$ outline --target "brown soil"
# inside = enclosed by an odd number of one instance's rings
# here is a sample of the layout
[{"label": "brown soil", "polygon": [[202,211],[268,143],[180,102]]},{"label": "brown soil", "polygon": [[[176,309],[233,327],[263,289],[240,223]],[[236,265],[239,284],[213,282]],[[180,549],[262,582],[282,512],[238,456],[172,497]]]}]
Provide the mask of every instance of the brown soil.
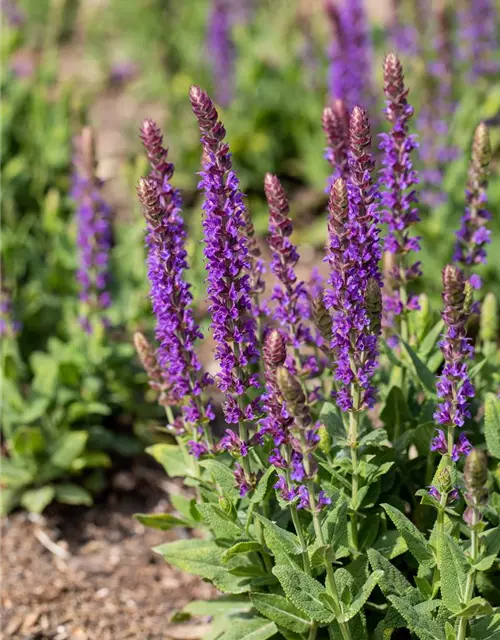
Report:
[{"label": "brown soil", "polygon": [[150,548],[188,532],[164,532],[148,529],[133,519],[134,512],[168,511],[166,492],[181,490],[166,479],[163,471],[138,467],[129,472],[122,472],[115,476],[113,489],[102,502],[89,509],[66,507],[51,508],[45,517],[34,518],[21,511],[2,521],[2,638],[25,640],[116,640],[127,639],[156,640],[188,640],[202,637],[207,630],[207,621],[178,625],[169,622],[172,614],[193,599],[207,599],[216,595],[212,587],[169,566]]}]

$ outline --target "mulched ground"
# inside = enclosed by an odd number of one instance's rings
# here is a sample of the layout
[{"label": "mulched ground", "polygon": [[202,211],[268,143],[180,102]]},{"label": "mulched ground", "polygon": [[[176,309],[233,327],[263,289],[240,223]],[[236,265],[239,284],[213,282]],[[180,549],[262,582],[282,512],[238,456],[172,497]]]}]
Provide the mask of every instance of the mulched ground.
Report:
[{"label": "mulched ground", "polygon": [[168,566],[161,557],[151,551],[151,547],[188,532],[164,532],[148,529],[131,518],[134,512],[168,511],[167,492],[181,490],[165,478],[165,472],[139,467],[118,473],[113,480],[113,488],[101,502],[88,510],[75,507],[52,507],[44,517],[34,518],[23,512],[16,513],[2,521],[2,584],[1,588],[2,638],[25,640],[119,640],[126,639],[155,640],[192,640],[203,637],[207,630],[207,619],[181,625],[169,623],[172,614],[193,599],[211,598],[217,594],[208,584]]}]

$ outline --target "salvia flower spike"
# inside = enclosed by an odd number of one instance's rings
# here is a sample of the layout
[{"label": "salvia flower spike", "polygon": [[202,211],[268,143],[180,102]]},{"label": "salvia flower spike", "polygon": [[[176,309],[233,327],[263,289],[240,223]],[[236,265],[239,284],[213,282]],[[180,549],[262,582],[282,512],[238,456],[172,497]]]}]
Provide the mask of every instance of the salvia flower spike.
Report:
[{"label": "salvia flower spike", "polygon": [[234,69],[234,44],[231,37],[231,14],[230,0],[213,0],[209,19],[207,39],[208,43],[208,51],[212,68],[216,99],[220,105],[226,107],[230,104],[233,95]]},{"label": "salvia flower spike", "polygon": [[491,148],[488,128],[484,123],[480,123],[475,131],[473,140],[471,158],[469,166],[468,181],[466,192],[466,206],[460,229],[456,234],[457,238],[453,257],[453,261],[461,265],[474,288],[479,288],[481,284],[479,277],[470,272],[475,265],[486,262],[486,246],[490,241],[490,232],[486,226],[492,215],[485,208],[487,200],[486,190],[488,185],[489,167],[491,156]]},{"label": "salvia flower spike", "polygon": [[440,345],[444,358],[444,367],[437,383],[437,393],[440,400],[433,418],[448,431],[439,430],[432,442],[431,449],[448,455],[455,461],[470,452],[470,444],[463,432],[457,444],[454,440],[454,431],[456,427],[463,427],[466,419],[470,417],[469,398],[474,396],[475,391],[468,375],[467,363],[474,351],[466,334],[466,324],[469,317],[464,308],[465,298],[465,281],[463,271],[452,265],[447,265],[443,271],[443,296],[444,308],[442,314],[445,325],[445,336]]},{"label": "salvia flower spike", "polygon": [[412,253],[420,251],[419,238],[411,235],[412,226],[419,221],[417,206],[418,199],[415,187],[419,181],[417,172],[413,168],[412,153],[417,147],[416,136],[409,134],[408,123],[413,114],[413,108],[407,102],[408,91],[405,87],[402,65],[395,54],[391,53],[386,56],[384,63],[384,91],[386,98],[386,118],[392,124],[391,132],[382,134],[380,148],[383,152],[383,167],[380,178],[382,213],[382,219],[388,226],[388,233],[385,239],[385,250],[395,255],[389,275],[391,286],[384,296],[384,327],[388,332],[392,332],[391,340],[395,342],[397,338],[393,333],[403,333],[403,339],[408,340],[406,317],[408,310],[418,309],[418,298],[408,292],[408,284],[421,275],[420,262],[411,261]]},{"label": "salvia flower spike", "polygon": [[333,170],[333,174],[328,183],[328,191],[330,190],[332,182],[338,177],[342,177],[347,180],[348,168],[349,123],[349,113],[343,99],[335,99],[330,106],[325,107],[322,117],[322,125],[328,144],[325,156]]},{"label": "salvia flower spike", "polygon": [[80,322],[85,332],[92,333],[93,318],[107,325],[108,321],[103,312],[109,307],[111,300],[108,290],[110,252],[112,239],[111,220],[111,209],[101,194],[102,182],[96,175],[95,135],[90,127],[85,127],[75,141],[75,149],[73,159],[74,170],[72,196],[77,205],[77,218],[78,228],[77,241],[79,252],[79,267],[76,275],[80,286],[80,295],[81,307]]},{"label": "salvia flower spike", "polygon": [[299,258],[297,247],[289,240],[293,230],[292,221],[289,215],[289,204],[284,190],[278,178],[269,173],[265,175],[264,188],[269,210],[269,234],[268,241],[272,254],[270,269],[281,284],[275,286],[271,299],[275,304],[273,316],[287,330],[289,342],[297,348],[304,342],[310,339],[310,333],[303,320],[308,317],[308,308],[307,291],[304,282],[297,279],[295,268]]}]

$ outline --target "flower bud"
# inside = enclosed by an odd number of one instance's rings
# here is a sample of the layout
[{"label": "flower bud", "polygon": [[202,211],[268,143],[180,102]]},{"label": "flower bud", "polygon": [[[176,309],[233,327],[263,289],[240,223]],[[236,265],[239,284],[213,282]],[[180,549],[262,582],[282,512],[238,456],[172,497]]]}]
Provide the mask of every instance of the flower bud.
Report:
[{"label": "flower bud", "polygon": [[156,358],[156,355],[153,348],[146,338],[141,332],[138,331],[134,333],[133,339],[135,348],[139,359],[148,376],[148,380],[150,387],[157,391],[161,390],[163,383],[161,371]]},{"label": "flower bud", "polygon": [[372,277],[368,279],[368,280],[365,292],[365,305],[367,314],[370,321],[370,332],[375,335],[379,334],[381,327],[382,297],[381,289],[376,279]]},{"label": "flower bud", "polygon": [[487,178],[491,156],[491,148],[489,132],[488,128],[485,123],[480,123],[477,127],[474,134],[472,149],[472,164],[474,172],[477,174],[477,179],[481,182]]},{"label": "flower bud", "polygon": [[484,488],[486,484],[488,475],[488,470],[487,457],[484,451],[474,448],[466,458],[464,472],[464,481],[469,492],[473,493]]},{"label": "flower bud", "polygon": [[298,379],[292,375],[286,367],[280,366],[277,370],[277,384],[282,396],[286,403],[287,408],[294,417],[301,421],[303,425],[308,425],[311,421],[309,410],[303,388]]},{"label": "flower bud", "polygon": [[286,346],[283,337],[277,329],[273,329],[266,338],[263,349],[263,356],[265,364],[271,369],[275,369],[284,364],[286,357]]},{"label": "flower bud", "polygon": [[321,451],[326,455],[328,455],[330,451],[332,446],[332,442],[328,431],[325,425],[322,424],[318,429],[317,433],[319,436],[319,441],[318,446]]},{"label": "flower bud", "polygon": [[325,305],[323,297],[323,291],[321,291],[317,297],[311,299],[311,309],[313,321],[325,343],[325,348],[329,350],[331,339],[332,341],[332,319]]},{"label": "flower bud", "polygon": [[498,331],[498,304],[495,296],[492,292],[486,293],[486,295],[481,307],[480,324],[480,337],[483,342],[496,342]]},{"label": "flower bud", "polygon": [[442,493],[447,493],[452,487],[452,481],[449,468],[444,466],[437,474],[437,481]]}]

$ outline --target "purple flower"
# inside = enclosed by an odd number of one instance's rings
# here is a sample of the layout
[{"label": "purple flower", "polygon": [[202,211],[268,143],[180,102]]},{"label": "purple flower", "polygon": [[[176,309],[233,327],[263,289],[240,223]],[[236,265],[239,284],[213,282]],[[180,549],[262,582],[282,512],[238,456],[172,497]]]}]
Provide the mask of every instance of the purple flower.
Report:
[{"label": "purple flower", "polygon": [[225,436],[220,440],[217,446],[217,449],[227,451],[235,455],[245,457],[248,453],[248,448],[247,443],[243,441],[231,430],[227,429],[225,432]]},{"label": "purple flower", "polygon": [[[405,21],[402,15],[402,0],[392,0],[391,6],[392,10],[391,14],[390,31],[390,35],[394,45],[394,49],[399,53],[411,57],[419,54],[418,30],[411,24]],[[420,10],[420,5],[417,9]]]},{"label": "purple flower", "polygon": [[209,308],[212,319],[211,327],[216,345],[214,358],[221,364],[217,378],[218,386],[227,398],[224,408],[230,422],[243,422],[249,418],[243,408],[243,395],[250,386],[258,386],[258,378],[251,370],[251,366],[259,359],[256,336],[256,321],[251,315],[252,308],[250,279],[248,273],[250,265],[248,243],[245,233],[245,210],[238,180],[232,168],[229,146],[224,141],[225,131],[214,105],[205,91],[193,86],[189,92],[193,111],[198,121],[205,158],[204,168],[199,185],[205,192],[203,226],[205,234],[205,246],[204,253],[206,260]]},{"label": "purple flower", "polygon": [[[475,265],[486,262],[486,245],[491,242],[490,237],[491,232],[485,226],[492,217],[485,207],[487,200],[486,192],[491,154],[491,150],[488,127],[482,122],[475,130],[466,191],[466,207],[457,236],[453,257],[453,262],[461,264],[468,274]],[[478,288],[478,276],[471,276],[469,280],[474,288]]]},{"label": "purple flower", "polygon": [[232,100],[233,87],[234,45],[231,38],[231,30],[230,9],[229,0],[212,0],[212,6],[209,19],[207,39],[208,43],[208,52],[212,66],[214,84],[217,101],[223,106],[228,106]]},{"label": "purple flower", "polygon": [[459,443],[453,445],[451,458],[455,463],[459,460],[461,456],[467,457],[472,449],[472,446],[464,432],[459,435]]},{"label": "purple flower", "polygon": [[464,3],[464,8],[458,12],[460,33],[461,51],[469,66],[469,75],[472,81],[485,77],[495,78],[500,69],[498,30],[499,18],[495,0],[469,0]]},{"label": "purple flower", "polygon": [[76,276],[80,286],[80,299],[82,306],[80,321],[83,327],[88,333],[92,332],[91,316],[97,315],[103,322],[104,318],[102,311],[110,305],[110,299],[107,289],[109,274],[109,257],[112,239],[111,222],[111,210],[101,194],[102,182],[95,175],[96,160],[95,155],[95,141],[92,129],[87,126],[75,141],[73,186],[71,195],[77,205],[77,216],[78,228],[77,241],[79,253],[79,267]]},{"label": "purple flower", "polygon": [[308,509],[310,505],[310,501],[309,492],[306,486],[302,485],[298,487],[297,493],[299,500],[297,505],[297,509]]},{"label": "purple flower", "polygon": [[306,475],[304,467],[302,462],[303,458],[301,454],[295,451],[292,453],[291,468],[291,479],[295,482],[299,483],[303,481]]},{"label": "purple flower", "polygon": [[[153,311],[156,317],[156,328],[155,333],[158,344],[157,359],[165,377],[171,386],[174,397],[180,402],[187,396],[199,396],[210,379],[201,375],[201,365],[195,352],[195,342],[203,336],[194,318],[191,306],[192,298],[189,285],[184,278],[184,272],[188,267],[185,248],[186,231],[181,214],[181,198],[179,190],[174,188],[170,182],[175,167],[167,160],[168,150],[163,147],[161,131],[152,120],[146,119],[142,126],[141,135],[152,169],[149,178],[141,180],[138,190],[148,227],[146,241],[148,249],[147,265]],[[193,420],[193,408],[187,403],[184,416]]]},{"label": "purple flower", "polygon": [[443,430],[437,430],[438,435],[432,439],[431,446],[431,451],[437,451],[443,455],[448,454],[448,447],[446,437]]},{"label": "purple flower", "polygon": [[236,463],[234,469],[234,474],[236,485],[239,489],[240,497],[245,497],[251,489],[251,487],[245,474],[243,467],[238,463]]},{"label": "purple flower", "polygon": [[296,497],[298,493],[294,489],[289,487],[285,477],[280,475],[277,481],[274,486],[275,489],[280,492],[280,496],[284,501],[289,502],[293,501]]},{"label": "purple flower", "polygon": [[373,99],[371,83],[372,69],[372,48],[363,0],[345,0],[342,6],[338,6],[333,0],[327,0],[325,6],[333,31],[333,39],[329,53],[330,59],[329,92],[332,99],[340,98],[344,100],[349,110],[357,104],[367,104],[371,106]]},{"label": "purple flower", "polygon": [[[465,281],[463,271],[452,265],[447,265],[443,271],[443,294],[444,308],[442,315],[445,325],[445,334],[444,339],[440,344],[445,364],[436,386],[440,402],[434,415],[438,423],[444,426],[449,430],[463,426],[466,419],[470,417],[470,412],[468,406],[470,398],[474,396],[474,388],[468,376],[467,363],[473,353],[473,349],[466,334],[466,325],[468,317],[468,311],[464,308],[465,300]],[[451,455],[457,458],[461,454],[467,455],[470,447],[466,437],[462,434],[458,445],[454,445]],[[438,441],[443,432],[439,431]],[[445,453],[449,453],[448,446]]]},{"label": "purple flower", "polygon": [[285,459],[278,448],[274,448],[269,456],[269,462],[275,466],[275,467],[283,469],[287,467],[287,463]]},{"label": "purple flower", "polygon": [[24,13],[18,5],[18,3],[14,0],[2,0],[1,5],[1,10],[10,26],[13,27],[17,27],[21,26],[25,23],[26,17]]},{"label": "purple flower", "polygon": [[204,443],[191,440],[187,442],[191,454],[197,459],[208,452],[208,448]]},{"label": "purple flower", "polygon": [[272,261],[270,267],[272,272],[280,282],[274,289],[271,299],[275,302],[274,317],[288,333],[289,340],[296,348],[303,342],[311,341],[310,333],[303,321],[309,314],[309,307],[306,288],[304,281],[297,281],[295,270],[299,257],[296,247],[290,240],[293,229],[291,220],[289,216],[289,207],[286,195],[277,177],[269,173],[265,175],[264,187],[269,209],[269,235],[268,242],[272,252]]},{"label": "purple flower", "polygon": [[[413,224],[419,221],[416,192],[414,187],[418,182],[418,175],[414,169],[411,154],[417,147],[416,137],[408,133],[408,122],[413,114],[413,109],[407,102],[408,91],[404,85],[403,69],[400,62],[395,54],[387,54],[384,65],[384,91],[387,99],[386,118],[393,125],[390,133],[381,135],[380,149],[384,152],[380,183],[381,189],[382,219],[388,226],[388,234],[385,240],[385,249],[394,255],[393,264],[389,274],[387,291],[384,295],[384,327],[393,331],[399,327],[393,327],[400,315],[405,313],[416,303],[413,297],[408,298],[407,287],[409,283],[421,274],[419,262],[410,265],[408,253],[420,250],[419,239],[409,235]],[[405,291],[405,301],[401,299],[401,291]]]},{"label": "purple flower", "polygon": [[438,501],[440,501],[441,497],[441,495],[437,488],[431,485],[430,487],[429,485],[428,491],[429,495],[430,495]]},{"label": "purple flower", "polygon": [[370,282],[380,297],[380,273],[378,265],[380,257],[379,234],[376,224],[377,218],[376,191],[370,179],[374,161],[369,151],[371,140],[367,112],[359,107],[355,107],[351,118],[350,141],[350,162],[351,176],[348,187],[342,178],[337,179],[333,184],[329,202],[329,242],[327,257],[330,267],[329,286],[325,293],[325,305],[333,311],[333,333],[331,346],[336,356],[336,365],[335,377],[339,383],[336,401],[343,412],[353,409],[352,388],[356,387],[361,391],[357,409],[374,406],[375,390],[371,382],[378,358],[377,340],[380,322],[377,327],[376,316],[380,317],[380,309],[372,309],[367,294]]},{"label": "purple flower", "polygon": [[317,505],[318,509],[322,509],[323,507],[331,505],[331,499],[326,494],[323,490],[321,490],[318,495],[318,500]]},{"label": "purple flower", "polygon": [[22,327],[21,323],[14,319],[12,313],[12,302],[9,293],[5,287],[1,287],[0,290],[0,336],[7,337],[15,337],[20,331]]}]

